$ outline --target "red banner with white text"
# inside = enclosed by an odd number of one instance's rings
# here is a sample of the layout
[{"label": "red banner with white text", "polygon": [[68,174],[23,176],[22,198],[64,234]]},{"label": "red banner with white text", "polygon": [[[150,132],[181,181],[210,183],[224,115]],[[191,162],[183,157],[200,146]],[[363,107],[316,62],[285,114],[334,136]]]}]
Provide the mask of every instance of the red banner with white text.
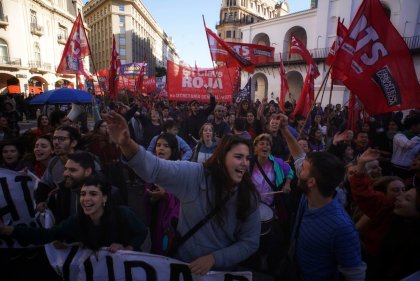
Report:
[{"label": "red banner with white text", "polygon": [[226,42],[228,46],[233,49],[233,50],[244,58],[248,60],[253,64],[257,64],[270,63],[274,62],[274,48],[269,46],[262,45],[256,44],[251,44],[231,42]]},{"label": "red banner with white text", "polygon": [[338,52],[336,61],[334,65],[347,77],[343,82],[350,90],[360,98],[366,111],[371,115],[414,108],[420,108],[420,88],[409,49],[401,36],[389,20],[385,13],[381,4],[378,0],[364,0],[349,28],[348,34]]},{"label": "red banner with white text", "polygon": [[205,102],[209,102],[209,96],[207,92],[207,88],[209,86],[215,96],[217,102],[232,102],[232,97],[235,84],[237,68],[235,67],[228,68],[225,66],[207,69],[197,68],[197,70],[187,66],[178,65],[173,62],[168,60],[167,67],[167,90],[169,100],[184,101],[188,101],[195,100]]}]

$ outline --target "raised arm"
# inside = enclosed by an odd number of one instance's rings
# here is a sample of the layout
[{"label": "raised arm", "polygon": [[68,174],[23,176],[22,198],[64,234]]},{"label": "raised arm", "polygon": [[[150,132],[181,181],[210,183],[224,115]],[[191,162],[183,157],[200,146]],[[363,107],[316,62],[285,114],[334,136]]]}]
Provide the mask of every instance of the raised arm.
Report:
[{"label": "raised arm", "polygon": [[288,127],[288,117],[285,115],[281,113],[277,115],[277,117],[280,121],[280,131],[286,141],[289,148],[291,154],[294,159],[296,159],[300,157],[305,154],[301,147],[299,145],[295,137],[293,136]]},{"label": "raised arm", "polygon": [[131,159],[137,152],[139,148],[137,143],[136,143],[130,138],[128,125],[125,119],[120,115],[113,111],[109,113],[102,114],[102,118],[107,122],[108,126],[110,139],[119,146],[123,155],[127,159]]}]

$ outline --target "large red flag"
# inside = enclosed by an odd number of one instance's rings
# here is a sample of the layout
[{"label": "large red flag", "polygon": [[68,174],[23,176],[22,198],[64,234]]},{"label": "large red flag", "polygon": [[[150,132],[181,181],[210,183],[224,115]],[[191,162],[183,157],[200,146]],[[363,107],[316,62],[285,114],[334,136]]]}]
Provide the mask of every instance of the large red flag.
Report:
[{"label": "large red flag", "polygon": [[111,54],[111,58],[109,74],[109,84],[108,82],[109,88],[109,95],[111,99],[117,99],[118,93],[118,69],[121,65],[120,58],[118,52],[116,48],[115,37],[113,36],[112,50]]},{"label": "large red flag", "polygon": [[298,100],[295,108],[293,114],[295,116],[300,115],[306,117],[310,112],[312,105],[314,102],[314,88],[315,70],[313,65],[309,65],[308,67],[307,74],[305,80],[304,85],[302,89],[301,94]]},{"label": "large red flag", "polygon": [[65,46],[60,63],[57,68],[56,72],[63,74],[81,74],[88,78],[92,76],[84,69],[83,62],[83,58],[90,55],[90,50],[86,34],[80,12],[75,21],[69,37]]},{"label": "large red flag", "polygon": [[339,50],[335,64],[346,76],[344,83],[350,90],[360,98],[366,111],[371,115],[420,107],[420,88],[414,68],[413,61],[408,48],[404,41],[387,17],[379,0],[364,0],[350,26],[348,35],[344,40],[342,46]]},{"label": "large red flag", "polygon": [[336,55],[338,52],[339,47],[341,46],[344,39],[347,36],[348,32],[347,28],[346,28],[342,22],[340,22],[340,18],[338,18],[337,27],[337,34],[336,39],[331,47],[328,55],[326,59],[325,63],[332,66],[331,71],[331,75],[332,83],[335,84],[339,85],[343,85],[343,81],[346,79],[345,74],[341,72],[339,68],[335,67],[334,63],[337,59]]},{"label": "large red flag", "polygon": [[303,43],[296,37],[292,34],[291,37],[290,48],[289,55],[289,59],[291,54],[297,54],[301,56],[305,62],[309,65],[313,65],[314,73],[314,78],[317,78],[320,74],[318,70],[315,62],[313,58]]},{"label": "large red flag", "polygon": [[250,61],[246,59],[236,52],[224,41],[215,34],[209,29],[206,26],[205,28],[208,40],[209,47],[211,55],[213,61],[224,62],[227,67],[239,66],[243,70],[249,73],[254,73],[254,64]]},{"label": "large red flag", "polygon": [[284,112],[285,112],[285,108],[284,105],[285,101],[285,97],[287,93],[289,90],[288,82],[287,80],[285,71],[282,59],[280,53],[280,61],[279,65],[280,73],[280,79],[281,83],[280,88],[280,99],[279,103],[280,109]]},{"label": "large red flag", "polygon": [[144,86],[144,82],[145,68],[147,64],[146,61],[145,63],[146,58],[144,58],[144,62],[142,63],[142,67],[141,67],[139,75],[137,80],[137,84],[136,88],[140,95],[141,94],[143,93],[145,89]]}]

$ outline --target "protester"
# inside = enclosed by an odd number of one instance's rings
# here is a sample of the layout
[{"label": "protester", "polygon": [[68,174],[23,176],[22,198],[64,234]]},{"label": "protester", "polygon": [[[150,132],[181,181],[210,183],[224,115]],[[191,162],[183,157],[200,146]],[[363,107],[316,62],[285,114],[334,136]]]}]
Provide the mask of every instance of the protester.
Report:
[{"label": "protester", "polygon": [[[178,135],[178,125],[172,118],[168,118],[163,125],[163,129],[162,133],[169,133],[175,136],[178,144],[178,149],[182,154],[181,153],[182,157],[181,160],[188,160],[190,159],[192,155],[192,151],[190,147],[186,142],[186,141],[179,136]],[[150,144],[147,149],[148,151],[153,152],[155,149],[157,140],[159,137],[159,135],[155,135],[150,142]]]},{"label": "protester", "polygon": [[281,159],[271,155],[272,137],[268,134],[261,134],[255,138],[254,143],[255,157],[253,160],[251,170],[252,180],[260,194],[261,199],[260,208],[259,207],[262,224],[266,221],[270,225],[268,229],[262,229],[259,252],[257,254],[260,260],[254,265],[264,269],[264,264],[259,265],[258,262],[264,263],[266,258],[269,272],[274,273],[277,268],[279,260],[285,255],[288,243],[288,234],[290,222],[290,214],[288,198],[286,194],[290,193],[291,189],[290,185],[293,178],[294,174],[290,166]]},{"label": "protester", "polygon": [[53,136],[53,144],[55,156],[51,159],[45,172],[42,178],[42,182],[48,186],[52,189],[56,188],[56,184],[62,181],[63,179],[64,166],[67,160],[68,155],[75,152],[78,146],[80,139],[80,134],[77,129],[70,126],[62,126],[55,129]]},{"label": "protester", "polygon": [[231,131],[228,124],[224,121],[224,112],[226,112],[226,107],[217,104],[214,110],[214,118],[212,121],[215,137],[220,140],[225,135],[229,134]]},{"label": "protester", "polygon": [[51,125],[50,124],[48,117],[46,114],[41,114],[37,119],[37,127],[29,129],[31,130],[29,131],[37,137],[41,136],[42,135],[49,134],[53,133],[53,129]]},{"label": "protester", "polygon": [[247,130],[247,123],[246,118],[242,117],[236,117],[235,121],[234,122],[232,133],[239,136],[244,139],[251,141],[252,141],[252,137],[251,136]]},{"label": "protester", "polygon": [[213,131],[213,125],[210,123],[205,123],[200,129],[199,133],[200,139],[196,146],[194,147],[192,156],[190,160],[191,161],[195,162],[202,163],[206,162],[212,155],[216,149],[217,147],[217,142],[215,138],[215,135]]},{"label": "protester", "polygon": [[249,164],[249,159],[252,149],[249,143],[235,136],[228,136],[224,138],[212,156],[204,165],[185,161],[172,161],[162,160],[147,152],[128,137],[128,126],[124,119],[115,113],[103,114],[104,119],[109,125],[110,136],[120,147],[128,165],[144,180],[163,186],[179,198],[181,205],[180,217],[177,229],[181,236],[186,234],[193,226],[209,214],[213,208],[217,208],[215,217],[198,229],[176,252],[175,257],[188,263],[192,273],[202,275],[206,274],[210,270],[225,270],[231,268],[248,257],[259,248],[259,215],[257,207],[258,199],[258,194],[248,172]]},{"label": "protester", "polygon": [[420,245],[418,237],[420,236],[420,188],[417,186],[401,193],[401,188],[405,186],[400,182],[398,195],[394,196],[388,196],[383,192],[378,192],[370,188],[369,189],[370,181],[368,177],[365,173],[365,167],[366,163],[378,159],[380,155],[379,150],[368,149],[358,158],[357,165],[357,173],[351,180],[351,186],[354,200],[362,211],[371,221],[377,235],[365,244],[369,254],[368,263],[368,280],[399,280],[419,270],[420,270]]},{"label": "protester", "polygon": [[140,248],[147,235],[147,230],[144,224],[140,222],[130,209],[122,206],[114,207],[110,199],[110,195],[111,189],[104,179],[97,174],[93,174],[85,180],[85,184],[81,187],[78,212],[63,221],[59,224],[48,229],[23,226],[18,225],[14,226],[9,226],[5,225],[0,220],[0,234],[10,236],[16,239],[22,244],[45,244],[57,240],[64,240],[68,242],[81,242],[84,247],[97,251],[102,247],[108,247],[109,252],[115,252],[121,250],[133,250],[140,251]]},{"label": "protester", "polygon": [[200,109],[199,104],[196,100],[190,101],[191,114],[183,123],[181,130],[181,134],[183,138],[187,141],[191,148],[192,147],[196,146],[196,142],[199,138],[199,130],[203,124],[207,122],[208,116],[213,112],[216,105],[215,98],[210,87],[207,90],[210,96],[210,105],[205,109]]},{"label": "protester", "polygon": [[6,100],[4,103],[4,109],[3,116],[7,119],[9,128],[14,136],[19,136],[20,134],[20,128],[18,123],[20,120],[20,116],[18,112],[16,110],[12,102],[11,103],[12,98],[11,100]]},{"label": "protester", "polygon": [[9,127],[7,118],[1,115],[0,116],[0,141],[15,138],[13,137],[17,137]]},{"label": "protester", "polygon": [[[286,140],[294,160],[296,169],[299,179],[299,186],[304,191],[298,211],[292,236],[291,244],[295,247],[293,252],[298,274],[304,280],[336,280],[340,272],[347,280],[364,280],[366,267],[362,260],[358,234],[352,221],[335,196],[335,190],[344,177],[344,168],[340,160],[328,152],[317,152],[305,154],[289,130],[287,117],[282,114],[278,116],[280,131]],[[287,274],[292,268],[286,268],[283,274]]]},{"label": "protester", "polygon": [[40,135],[35,143],[35,145],[33,151],[35,157],[34,174],[40,178],[42,177],[47,167],[50,160],[53,157],[54,153],[53,146],[50,135]]},{"label": "protester", "polygon": [[[151,183],[146,185],[146,209],[148,213],[151,236],[151,253],[168,256],[170,253],[170,248],[175,239],[176,227],[178,221],[180,204],[179,200],[172,194],[166,191],[164,187]],[[155,143],[154,154],[160,159],[176,161],[180,159],[180,152],[177,141],[173,134],[167,133],[162,133],[157,139]]]},{"label": "protester", "polygon": [[2,141],[0,144],[1,157],[0,158],[0,168],[9,169],[15,171],[19,171],[27,168],[31,170],[33,168],[29,162],[23,160],[23,149],[17,139],[13,139],[15,140],[10,140]]},{"label": "protester", "polygon": [[399,176],[404,179],[405,179],[411,176],[411,172],[409,170],[410,166],[415,155],[420,152],[420,114],[416,114],[405,118],[404,123],[405,130],[396,134],[393,139],[393,152],[391,162],[393,166],[393,170],[395,175]]}]

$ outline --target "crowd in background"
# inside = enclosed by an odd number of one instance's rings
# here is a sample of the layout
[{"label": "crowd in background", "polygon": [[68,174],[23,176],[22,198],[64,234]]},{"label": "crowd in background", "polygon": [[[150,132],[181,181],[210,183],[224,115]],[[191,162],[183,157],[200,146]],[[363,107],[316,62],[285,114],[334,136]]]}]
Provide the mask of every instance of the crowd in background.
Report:
[{"label": "crowd in background", "polygon": [[[398,280],[420,269],[420,111],[416,110],[388,113],[375,116],[362,115],[355,131],[347,130],[348,107],[339,104],[322,107],[316,103],[308,117],[292,115],[295,103],[286,101],[285,112],[280,112],[278,102],[264,100],[252,102],[245,100],[238,104],[217,104],[213,95],[208,102],[172,102],[163,97],[154,99],[142,96],[111,102],[106,105],[99,98],[100,112],[116,111],[127,122],[130,138],[159,158],[171,161],[189,161],[207,164],[225,136],[234,135],[247,142],[253,148],[247,171],[260,197],[259,211],[261,230],[258,250],[234,264],[280,277],[280,262],[286,257],[299,221],[299,203],[305,191],[298,188],[301,172],[296,166],[297,156],[283,130],[282,113],[288,117],[287,129],[305,154],[309,155],[313,152],[323,152],[336,156],[345,172],[331,195],[341,206],[353,223],[360,240],[361,258],[367,265],[366,280]],[[42,182],[35,195],[37,209],[43,211],[47,208],[51,209],[58,223],[72,215],[78,208],[69,203],[80,196],[80,190],[88,176],[95,171],[102,173],[111,187],[109,195],[117,206],[128,206],[139,220],[149,228],[150,242],[134,244],[145,251],[161,255],[169,255],[185,196],[166,191],[166,187],[144,179],[122,159],[122,148],[111,136],[106,119],[92,121],[90,105],[75,121],[67,117],[71,106],[29,106],[21,96],[3,96],[0,100],[0,168],[18,171],[26,168],[37,175]],[[24,115],[26,119],[37,119],[37,126],[23,132],[18,126]],[[339,280],[338,272],[349,280],[353,280],[350,273],[337,270],[343,260],[338,260],[330,280]],[[308,281],[312,270],[328,270],[324,269],[299,268],[301,277]],[[311,263],[301,258],[299,266],[312,267]],[[77,154],[87,152],[93,160],[85,160]],[[410,204],[412,213],[404,211],[404,204]],[[3,251],[3,256],[16,253]],[[180,255],[188,260],[188,254]]]}]

